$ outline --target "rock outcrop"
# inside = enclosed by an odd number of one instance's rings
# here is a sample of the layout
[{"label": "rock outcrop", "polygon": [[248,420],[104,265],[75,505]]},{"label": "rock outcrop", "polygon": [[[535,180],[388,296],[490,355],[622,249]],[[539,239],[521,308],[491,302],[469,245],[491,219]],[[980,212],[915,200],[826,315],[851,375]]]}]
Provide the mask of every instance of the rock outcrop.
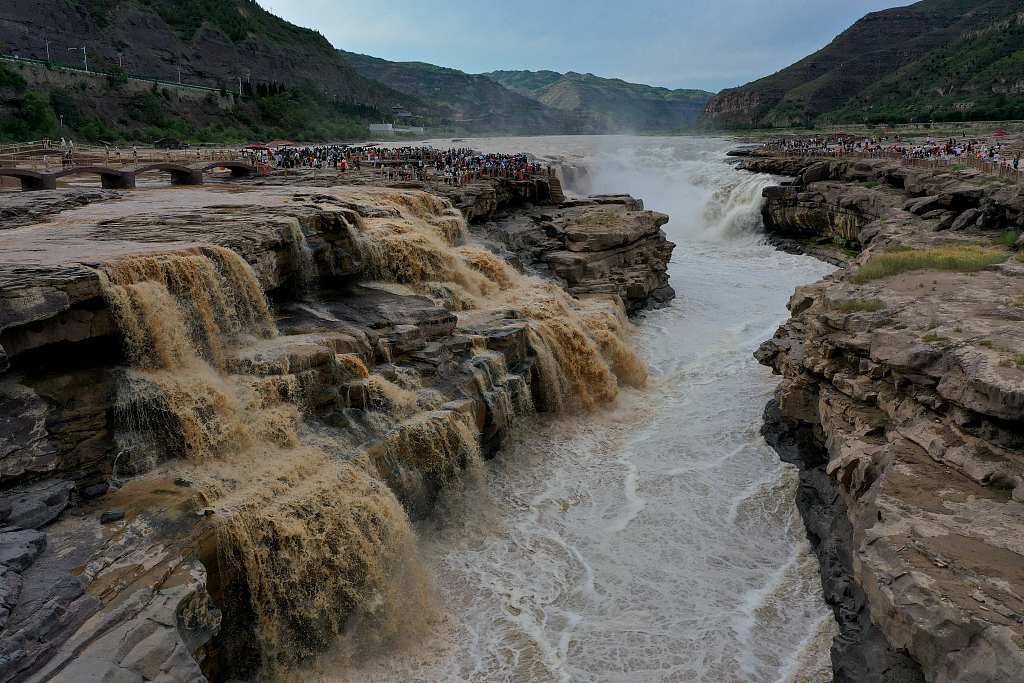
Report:
[{"label": "rock outcrop", "polygon": [[[841,628],[832,652],[837,681],[1016,681],[1024,667],[1024,550],[1020,540],[1024,516],[1024,303],[1024,261],[1005,246],[1004,235],[1024,228],[1024,195],[1019,186],[971,172],[938,172],[887,162],[756,160],[745,162],[760,171],[776,168],[796,177],[794,183],[765,191],[765,223],[770,235],[796,247],[835,245],[848,267],[811,286],[799,289],[790,302],[791,319],[758,351],[757,358],[783,376],[781,385],[766,412],[765,435],[783,459],[800,467],[801,486],[797,501],[821,564],[823,587]],[[989,260],[973,266],[937,262],[880,272],[861,269],[902,252],[934,253],[981,248]]]},{"label": "rock outcrop", "polygon": [[675,292],[668,283],[667,267],[674,245],[668,241],[662,228],[670,218],[666,215],[644,210],[642,201],[626,196],[595,196],[586,200],[567,202],[555,207],[544,207],[518,212],[513,216],[491,224],[489,234],[534,269],[557,278],[574,295],[611,294],[620,298],[631,313],[647,308],[665,305],[674,298]]},{"label": "rock outcrop", "polygon": [[[659,228],[666,219],[625,196],[543,207],[543,188],[490,181],[447,191],[453,201],[422,189],[311,185],[272,178],[243,187],[140,191],[59,213],[48,222],[0,228],[0,680],[228,680],[281,671],[328,646],[354,619],[387,632],[410,613],[388,617],[391,575],[405,566],[400,555],[410,535],[408,519],[430,514],[438,494],[481,456],[494,456],[516,419],[528,412],[586,409],[612,400],[619,384],[641,384],[646,374],[626,345],[623,312],[658,303],[671,296],[664,273],[672,248]],[[519,217],[538,227],[528,242],[484,247]],[[581,297],[571,299],[557,283],[558,277]],[[467,231],[466,216],[480,224]]]}]

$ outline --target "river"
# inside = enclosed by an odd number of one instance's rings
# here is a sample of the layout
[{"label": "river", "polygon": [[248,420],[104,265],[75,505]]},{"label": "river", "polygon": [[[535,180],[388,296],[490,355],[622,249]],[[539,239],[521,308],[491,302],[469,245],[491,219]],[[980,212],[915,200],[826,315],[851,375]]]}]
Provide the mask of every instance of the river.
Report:
[{"label": "river", "polygon": [[[673,218],[665,230],[677,246],[670,271],[678,297],[670,307],[638,318],[635,340],[652,371],[648,389],[623,393],[617,403],[592,416],[532,420],[465,490],[451,495],[434,520],[420,529],[420,553],[436,587],[439,615],[433,628],[385,656],[365,657],[353,668],[321,663],[322,681],[756,681],[826,681],[832,624],[794,500],[796,471],[782,464],[760,436],[761,413],[777,382],[750,355],[787,318],[786,302],[796,286],[820,279],[831,267],[810,258],[784,254],[760,244],[759,194],[771,178],[740,173],[726,162],[729,141],[709,138],[599,137],[476,139],[464,144],[488,151],[528,152],[567,164],[567,191],[632,194]],[[440,147],[463,142],[431,141]]]}]

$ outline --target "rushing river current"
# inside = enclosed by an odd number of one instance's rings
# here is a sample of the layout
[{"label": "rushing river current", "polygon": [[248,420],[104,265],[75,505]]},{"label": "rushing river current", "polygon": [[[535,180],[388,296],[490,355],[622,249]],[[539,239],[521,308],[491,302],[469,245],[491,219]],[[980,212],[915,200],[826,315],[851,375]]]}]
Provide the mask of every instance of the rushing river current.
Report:
[{"label": "rushing river current", "polygon": [[759,435],[762,411],[777,381],[751,355],[787,316],[785,304],[796,286],[817,280],[831,268],[811,258],[787,255],[760,244],[759,194],[771,178],[740,173],[725,161],[729,141],[698,138],[567,137],[471,140],[473,148],[503,152],[525,151],[566,164],[566,190],[579,193],[630,193],[673,218],[665,230],[677,245],[670,274],[679,298],[669,307],[637,319],[636,342],[652,371],[648,389],[625,393],[604,411],[575,418],[538,419],[520,428],[512,443],[421,531],[420,552],[437,590],[437,623],[393,652],[320,674],[323,681],[818,681],[826,679],[831,618],[821,598],[817,570],[793,502],[797,473],[779,460]]}]

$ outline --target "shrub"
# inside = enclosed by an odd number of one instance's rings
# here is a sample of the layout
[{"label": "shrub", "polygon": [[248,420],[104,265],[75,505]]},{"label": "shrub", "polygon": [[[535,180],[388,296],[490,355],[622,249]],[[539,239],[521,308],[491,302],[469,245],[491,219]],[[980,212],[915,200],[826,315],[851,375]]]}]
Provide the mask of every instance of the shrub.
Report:
[{"label": "shrub", "polygon": [[862,283],[911,271],[926,270],[934,270],[958,272],[975,272],[1006,261],[1010,256],[1007,252],[978,245],[965,244],[918,250],[914,249],[888,252],[872,256],[853,276],[853,282]]},{"label": "shrub", "polygon": [[34,140],[46,137],[54,137],[58,126],[58,120],[50,103],[49,99],[35,92],[29,92],[19,103],[13,116],[3,117],[0,121],[0,139],[11,142]]},{"label": "shrub", "polygon": [[23,91],[27,86],[25,79],[19,74],[3,65],[0,65],[0,88],[10,88],[19,92]]},{"label": "shrub", "polygon": [[1015,230],[1007,230],[1002,233],[999,239],[1001,243],[1008,247],[1011,247],[1015,246],[1017,240],[1020,236],[1021,233]]},{"label": "shrub", "polygon": [[108,79],[111,85],[115,86],[124,84],[129,81],[129,75],[126,69],[120,66],[112,66],[108,72]]}]

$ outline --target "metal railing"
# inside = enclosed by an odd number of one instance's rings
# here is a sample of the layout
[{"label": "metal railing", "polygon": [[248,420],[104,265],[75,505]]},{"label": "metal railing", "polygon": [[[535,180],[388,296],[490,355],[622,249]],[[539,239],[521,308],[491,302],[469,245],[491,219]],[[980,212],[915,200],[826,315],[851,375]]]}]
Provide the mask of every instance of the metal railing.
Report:
[{"label": "metal railing", "polygon": [[234,161],[247,158],[242,150],[224,147],[203,147],[178,150],[163,149],[147,146],[128,147],[93,145],[68,145],[52,140],[42,140],[26,143],[0,146],[0,167],[45,170],[91,165],[114,167],[160,162],[177,163],[184,165],[214,161]]},{"label": "metal railing", "polygon": [[898,161],[911,166],[941,170],[955,169],[962,170],[969,168],[1020,183],[1024,183],[1024,158],[1017,169],[1013,167],[1012,161],[1004,159],[999,161],[973,156],[959,156],[923,157],[909,156],[900,152],[888,151],[803,150],[773,145],[765,145],[766,150],[784,152],[791,156],[828,159],[865,159]]}]

